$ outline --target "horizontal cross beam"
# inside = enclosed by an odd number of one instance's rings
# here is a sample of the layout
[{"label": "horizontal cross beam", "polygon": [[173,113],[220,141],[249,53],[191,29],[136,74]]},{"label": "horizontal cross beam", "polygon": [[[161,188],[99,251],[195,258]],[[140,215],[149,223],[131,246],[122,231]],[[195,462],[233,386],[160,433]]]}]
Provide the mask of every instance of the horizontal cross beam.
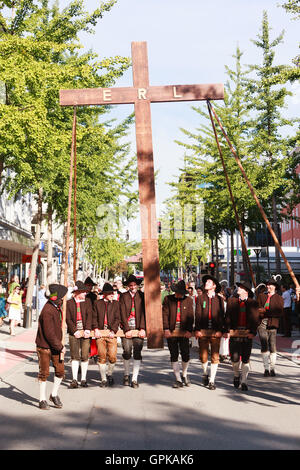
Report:
[{"label": "horizontal cross beam", "polygon": [[223,84],[200,84],[198,85],[178,85],[141,87],[97,88],[93,89],[63,90],[60,91],[60,105],[65,106],[102,105],[127,104],[133,104],[140,101],[161,102],[195,101],[204,100],[224,100],[224,88]]}]

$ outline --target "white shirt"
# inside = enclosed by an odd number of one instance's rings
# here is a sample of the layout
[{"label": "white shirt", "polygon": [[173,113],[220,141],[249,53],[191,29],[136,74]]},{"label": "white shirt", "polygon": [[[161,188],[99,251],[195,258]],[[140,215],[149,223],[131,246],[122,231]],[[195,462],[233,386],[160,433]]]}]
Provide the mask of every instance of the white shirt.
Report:
[{"label": "white shirt", "polygon": [[284,301],[284,308],[290,308],[291,306],[291,296],[289,291],[285,291],[282,293],[282,297]]}]

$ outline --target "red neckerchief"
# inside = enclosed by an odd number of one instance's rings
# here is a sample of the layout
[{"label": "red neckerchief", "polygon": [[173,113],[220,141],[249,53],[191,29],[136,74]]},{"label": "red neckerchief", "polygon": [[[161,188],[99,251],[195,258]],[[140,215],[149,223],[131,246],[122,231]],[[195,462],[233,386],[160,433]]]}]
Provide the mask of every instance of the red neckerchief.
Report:
[{"label": "red neckerchief", "polygon": [[267,298],[266,302],[264,306],[265,310],[269,310],[270,308],[270,299],[272,296],[270,293]]},{"label": "red neckerchief", "polygon": [[176,322],[180,322],[181,320],[181,307],[180,300],[177,300],[177,311]]},{"label": "red neckerchief", "polygon": [[107,316],[108,305],[108,301],[104,301],[105,303],[105,312],[104,325],[108,325]]},{"label": "red neckerchief", "polygon": [[238,327],[246,327],[246,301],[244,300],[239,299],[239,310],[238,323]]},{"label": "red neckerchief", "polygon": [[134,298],[135,300],[135,295],[132,296],[131,292],[130,294],[132,298],[131,311],[129,316],[128,319],[129,320],[136,317],[135,310],[135,305]]},{"label": "red neckerchief", "polygon": [[78,321],[82,321],[82,318],[80,306],[80,302],[75,301],[76,303],[77,315],[76,319],[77,323]]}]

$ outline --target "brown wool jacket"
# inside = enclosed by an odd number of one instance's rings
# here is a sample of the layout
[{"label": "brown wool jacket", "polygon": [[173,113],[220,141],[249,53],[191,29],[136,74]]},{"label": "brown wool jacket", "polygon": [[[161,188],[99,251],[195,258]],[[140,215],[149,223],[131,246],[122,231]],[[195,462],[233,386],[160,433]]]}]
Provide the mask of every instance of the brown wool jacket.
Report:
[{"label": "brown wool jacket", "polygon": [[[166,330],[174,331],[175,329],[177,313],[177,301],[180,299],[176,299],[174,293],[173,295],[169,295],[164,298],[162,310],[163,310],[163,329]],[[192,332],[193,330],[194,317],[193,300],[189,297],[185,297],[181,300],[180,305],[181,318],[180,329],[183,331],[187,331]]]},{"label": "brown wool jacket", "polygon": [[45,305],[39,317],[38,325],[38,329],[36,339],[36,343],[37,347],[45,349],[50,349],[54,353],[59,353],[63,349],[62,340],[62,322],[61,318],[62,314],[61,312],[52,302],[48,301]]},{"label": "brown wool jacket", "polygon": [[[121,327],[125,333],[130,330],[128,323],[128,319],[131,313],[132,299],[130,292],[126,292],[121,294],[119,301],[120,307],[121,323]],[[141,291],[137,291],[134,301],[135,308],[136,322],[136,329],[139,330],[141,329],[146,330],[145,309],[144,295]]]},{"label": "brown wool jacket", "polygon": [[268,297],[268,294],[263,293],[258,296],[258,302],[259,308],[264,310],[261,310],[261,318],[268,318],[267,328],[279,328],[279,319],[283,314],[284,302],[282,296],[276,293],[270,297],[270,307],[267,311],[264,307]]},{"label": "brown wool jacket", "polygon": [[[239,299],[235,297],[231,297],[228,299],[227,306],[225,316],[225,331],[228,332],[232,329],[235,330],[238,326],[238,319],[240,308],[239,303]],[[260,322],[259,316],[258,303],[256,300],[249,298],[246,302],[246,329],[249,330],[251,334],[255,335]]]},{"label": "brown wool jacket", "polygon": [[[68,300],[67,302],[66,315],[67,331],[72,337],[77,330],[76,322],[77,314],[76,303],[73,297],[72,299]],[[93,309],[91,301],[88,299],[83,302],[80,302],[80,309],[82,317],[83,325],[84,330],[92,330]]]},{"label": "brown wool jacket", "polygon": [[[204,295],[199,296],[197,300],[195,314],[195,330],[198,331],[202,329],[208,329],[209,313],[209,298],[206,292],[202,294]],[[224,306],[224,299],[217,294],[212,299],[212,330],[222,332],[224,327],[224,317],[225,313]]]},{"label": "brown wool jacket", "polygon": [[[119,302],[113,300],[112,302],[108,301],[107,312],[107,317],[108,329],[116,333],[117,333],[120,323],[120,309]],[[94,304],[94,309],[92,329],[96,329],[104,330],[105,309],[106,305],[105,307],[106,302],[102,299],[103,300],[97,300]]]}]

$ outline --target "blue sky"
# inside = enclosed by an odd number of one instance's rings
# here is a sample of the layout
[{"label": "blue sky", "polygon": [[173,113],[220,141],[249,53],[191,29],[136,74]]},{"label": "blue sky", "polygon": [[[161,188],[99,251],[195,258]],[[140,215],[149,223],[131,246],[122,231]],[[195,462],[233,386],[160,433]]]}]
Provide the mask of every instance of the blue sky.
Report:
[{"label": "blue sky", "polygon": [[[117,4],[99,22],[94,35],[82,35],[82,41],[85,48],[92,49],[102,58],[118,55],[131,56],[131,41],[147,41],[148,45],[150,85],[217,83],[226,81],[225,65],[234,66],[234,55],[237,44],[244,53],[242,63],[247,64],[260,63],[261,59],[257,48],[252,44],[251,39],[255,39],[260,29],[263,11],[267,9],[273,37],[277,36],[284,28],[285,32],[284,43],[277,47],[276,62],[289,64],[298,53],[299,33],[299,21],[293,21],[276,0],[184,0],[118,0]],[[161,204],[171,194],[167,183],[177,177],[179,168],[183,165],[184,150],[176,144],[174,140],[186,140],[179,128],[194,130],[199,126],[199,115],[191,109],[192,103],[160,103],[151,105],[155,170],[159,171],[156,186],[157,203]],[[289,99],[287,113],[291,116],[297,116],[300,102],[300,89],[294,85],[294,91],[299,95]],[[117,119],[121,119],[133,111],[133,106],[129,105],[116,106],[113,114]],[[130,69],[118,82],[115,86],[132,86],[132,73]],[[96,0],[85,0],[86,7],[90,10],[98,5]],[[135,153],[134,128],[130,137],[132,149]],[[60,1],[61,6],[69,3]],[[201,106],[206,107],[204,101]]]}]

